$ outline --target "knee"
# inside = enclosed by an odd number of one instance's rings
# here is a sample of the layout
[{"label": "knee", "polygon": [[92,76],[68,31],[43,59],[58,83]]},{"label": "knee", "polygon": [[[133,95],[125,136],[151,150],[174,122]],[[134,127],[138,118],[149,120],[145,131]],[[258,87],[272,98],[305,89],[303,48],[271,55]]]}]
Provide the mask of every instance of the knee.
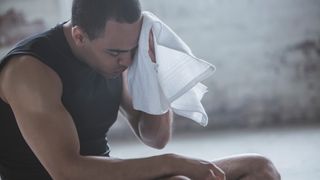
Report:
[{"label": "knee", "polygon": [[184,176],[173,176],[175,177],[171,177],[165,180],[190,180],[190,179]]},{"label": "knee", "polygon": [[276,168],[275,167],[271,160],[261,155],[255,154],[257,155],[253,155],[253,164],[252,164],[255,169],[255,173],[259,178],[257,179],[270,180],[280,180],[281,178],[280,174]]}]

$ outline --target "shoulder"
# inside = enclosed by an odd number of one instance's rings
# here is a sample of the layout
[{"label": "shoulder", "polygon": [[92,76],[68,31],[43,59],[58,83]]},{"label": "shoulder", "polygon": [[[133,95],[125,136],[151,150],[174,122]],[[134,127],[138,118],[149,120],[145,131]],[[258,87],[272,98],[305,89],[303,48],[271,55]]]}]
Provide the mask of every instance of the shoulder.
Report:
[{"label": "shoulder", "polygon": [[43,93],[49,93],[53,96],[61,96],[62,92],[62,84],[60,79],[56,72],[33,56],[24,55],[22,56],[14,56],[3,68],[0,73],[0,95],[6,102],[12,99],[17,98],[21,95],[29,95],[33,93],[37,95],[41,95]]}]

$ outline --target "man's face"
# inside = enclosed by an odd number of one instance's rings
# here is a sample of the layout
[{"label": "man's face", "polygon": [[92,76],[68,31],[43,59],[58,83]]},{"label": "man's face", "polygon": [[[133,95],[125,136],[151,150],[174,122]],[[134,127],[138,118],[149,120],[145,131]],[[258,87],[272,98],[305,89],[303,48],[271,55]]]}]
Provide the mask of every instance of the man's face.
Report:
[{"label": "man's face", "polygon": [[109,20],[106,24],[105,29],[102,35],[92,40],[87,40],[83,47],[83,53],[85,61],[93,68],[107,78],[113,78],[118,76],[130,66],[132,62],[135,53],[138,46],[138,41],[142,22],[141,18],[139,20],[131,24],[125,23],[120,23],[113,20]]}]

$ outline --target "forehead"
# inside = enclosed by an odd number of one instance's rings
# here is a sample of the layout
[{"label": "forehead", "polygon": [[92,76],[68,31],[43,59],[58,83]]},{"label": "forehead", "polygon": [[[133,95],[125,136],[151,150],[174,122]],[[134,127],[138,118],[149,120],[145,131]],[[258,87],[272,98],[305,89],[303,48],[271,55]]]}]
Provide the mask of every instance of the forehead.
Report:
[{"label": "forehead", "polygon": [[140,32],[142,23],[141,17],[140,19],[133,23],[121,23],[114,20],[108,20],[107,22],[103,33],[102,36],[97,39],[100,43],[105,44],[103,45],[107,48],[122,49],[129,49],[137,45]]}]

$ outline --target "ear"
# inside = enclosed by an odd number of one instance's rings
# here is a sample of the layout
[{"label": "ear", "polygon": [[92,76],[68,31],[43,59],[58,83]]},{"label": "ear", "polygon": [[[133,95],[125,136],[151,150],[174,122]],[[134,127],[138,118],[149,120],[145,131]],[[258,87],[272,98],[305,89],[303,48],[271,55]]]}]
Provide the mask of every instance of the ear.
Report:
[{"label": "ear", "polygon": [[77,46],[83,46],[85,42],[89,39],[88,38],[85,32],[78,26],[73,26],[72,29],[72,37],[74,41]]}]

